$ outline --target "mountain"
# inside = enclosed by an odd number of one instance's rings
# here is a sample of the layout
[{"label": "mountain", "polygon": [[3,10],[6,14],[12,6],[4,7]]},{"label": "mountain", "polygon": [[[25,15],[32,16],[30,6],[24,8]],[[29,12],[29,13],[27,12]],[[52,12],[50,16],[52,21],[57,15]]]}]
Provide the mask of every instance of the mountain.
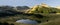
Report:
[{"label": "mountain", "polygon": [[11,15],[24,12],[28,9],[30,8],[27,6],[19,6],[15,7],[11,6],[0,6],[0,16],[5,15]]},{"label": "mountain", "polygon": [[56,13],[60,12],[60,10],[54,7],[52,7],[46,4],[43,3],[39,5],[36,5],[30,9],[27,10],[26,13],[39,13],[37,14],[42,13],[47,13],[45,14],[50,13]]},{"label": "mountain", "polygon": [[16,11],[20,12],[24,12],[28,9],[31,9],[27,6],[18,6],[14,8]]}]

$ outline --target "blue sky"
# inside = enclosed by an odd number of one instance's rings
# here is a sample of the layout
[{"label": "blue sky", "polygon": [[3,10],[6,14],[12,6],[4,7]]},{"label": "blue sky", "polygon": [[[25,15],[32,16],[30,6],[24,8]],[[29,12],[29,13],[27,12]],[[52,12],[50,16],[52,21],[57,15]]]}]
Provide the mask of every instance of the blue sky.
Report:
[{"label": "blue sky", "polygon": [[60,6],[60,0],[0,0],[0,5],[5,5],[16,6],[32,6],[37,5],[41,3],[45,3],[51,6]]}]

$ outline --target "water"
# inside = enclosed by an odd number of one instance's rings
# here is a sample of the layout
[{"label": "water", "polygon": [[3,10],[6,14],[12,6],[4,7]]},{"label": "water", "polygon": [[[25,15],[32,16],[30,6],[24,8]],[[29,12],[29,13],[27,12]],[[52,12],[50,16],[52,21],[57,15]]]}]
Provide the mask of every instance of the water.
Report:
[{"label": "water", "polygon": [[37,24],[38,22],[34,20],[31,20],[23,19],[21,20],[20,20],[15,21],[19,23],[30,24]]}]

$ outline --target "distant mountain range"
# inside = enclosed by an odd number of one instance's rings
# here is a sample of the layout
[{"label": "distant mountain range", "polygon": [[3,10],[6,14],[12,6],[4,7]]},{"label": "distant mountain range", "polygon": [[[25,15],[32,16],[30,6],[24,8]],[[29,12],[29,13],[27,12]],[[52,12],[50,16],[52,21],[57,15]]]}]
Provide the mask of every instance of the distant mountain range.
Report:
[{"label": "distant mountain range", "polygon": [[15,7],[11,6],[0,6],[0,15],[7,15],[12,14],[10,15],[15,14],[19,12],[22,13],[20,12],[24,12],[28,9],[30,8],[27,6],[19,6]]},{"label": "distant mountain range", "polygon": [[52,13],[60,13],[60,9],[56,7],[52,7],[44,3],[43,3],[39,5],[35,5],[35,6],[31,8],[27,6],[15,6],[17,7],[9,6],[0,6],[0,15],[13,14],[20,13],[24,12],[22,13],[35,13],[36,14],[43,13],[47,14]]}]

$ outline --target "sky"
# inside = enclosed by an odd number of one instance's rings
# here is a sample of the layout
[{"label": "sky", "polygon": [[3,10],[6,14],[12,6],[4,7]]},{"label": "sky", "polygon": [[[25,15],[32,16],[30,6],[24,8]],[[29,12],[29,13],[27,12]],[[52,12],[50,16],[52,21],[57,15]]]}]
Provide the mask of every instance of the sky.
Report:
[{"label": "sky", "polygon": [[31,6],[38,5],[42,3],[45,3],[51,6],[60,6],[60,0],[0,0],[0,5],[4,5],[15,6]]}]

